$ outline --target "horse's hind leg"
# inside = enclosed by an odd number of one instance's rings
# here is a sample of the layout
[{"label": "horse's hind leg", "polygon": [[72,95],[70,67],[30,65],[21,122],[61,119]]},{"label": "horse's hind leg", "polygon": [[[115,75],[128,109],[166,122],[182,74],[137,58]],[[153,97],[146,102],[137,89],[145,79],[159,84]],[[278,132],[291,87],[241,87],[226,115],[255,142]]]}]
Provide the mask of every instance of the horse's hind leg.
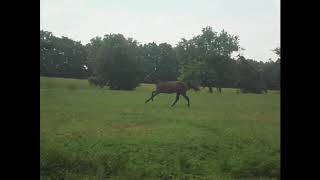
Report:
[{"label": "horse's hind leg", "polygon": [[147,100],[144,102],[146,103],[150,101],[151,99],[153,102],[153,98],[160,93],[158,91],[154,91],[151,93],[151,97]]},{"label": "horse's hind leg", "polygon": [[156,93],[156,91],[153,91],[151,97],[152,102],[153,100],[153,99]]}]

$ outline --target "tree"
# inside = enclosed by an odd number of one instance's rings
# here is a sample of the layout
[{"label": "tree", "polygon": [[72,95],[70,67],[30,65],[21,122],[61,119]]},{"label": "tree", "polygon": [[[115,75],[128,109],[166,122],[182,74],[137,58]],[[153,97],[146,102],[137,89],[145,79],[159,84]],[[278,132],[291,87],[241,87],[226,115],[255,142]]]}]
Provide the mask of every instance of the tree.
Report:
[{"label": "tree", "polygon": [[280,47],[278,47],[273,50],[274,52],[278,57],[280,60]]},{"label": "tree", "polygon": [[91,40],[91,43],[86,47],[93,47],[89,51],[91,65],[89,66],[93,68],[94,76],[100,81],[96,81],[101,86],[108,86],[112,89],[117,90],[132,90],[138,86],[141,79],[141,70],[138,63],[138,48],[137,41],[130,38],[126,39],[123,35],[119,34],[110,34],[105,36],[101,42],[98,38]]},{"label": "tree", "polygon": [[234,36],[227,33],[226,31],[222,30],[219,34],[211,29],[213,27],[207,27],[202,29],[202,34],[194,37],[190,40],[182,39],[176,48],[177,56],[179,61],[180,67],[180,79],[196,79],[200,82],[203,87],[208,87],[210,92],[212,92],[212,87],[217,87],[220,93],[222,87],[226,85],[230,85],[234,83],[234,76],[232,76],[234,73],[233,63],[231,57],[232,53],[239,50],[239,41],[238,36]]},{"label": "tree", "polygon": [[49,76],[49,75],[53,74],[53,73],[55,69],[54,60],[53,62],[54,50],[53,41],[54,37],[51,32],[45,31],[40,30],[40,74]]},{"label": "tree", "polygon": [[256,61],[250,59],[246,59],[242,56],[239,56],[237,61],[238,65],[237,70],[238,68],[238,76],[239,78],[237,82],[237,87],[244,93],[260,93],[267,92],[267,90],[262,74],[262,68],[263,64],[261,61],[260,63]]},{"label": "tree", "polygon": [[56,49],[58,53],[61,60],[57,66],[58,71],[62,74],[63,77],[82,78],[88,78],[85,66],[87,62],[87,53],[85,48],[80,42],[74,41],[73,40],[66,37],[62,37],[56,40]]},{"label": "tree", "polygon": [[265,63],[263,67],[263,78],[265,82],[268,89],[273,90],[280,90],[280,47],[278,47],[273,50],[272,50],[278,57],[279,58],[275,61],[270,60],[270,61]]},{"label": "tree", "polygon": [[143,77],[144,77],[142,81],[148,83],[155,83],[158,78],[158,76],[155,72],[157,67],[157,62],[160,58],[160,49],[159,49],[157,44],[153,42],[153,43],[144,44],[143,46],[140,46],[140,63],[143,68]]},{"label": "tree", "polygon": [[79,42],[73,40],[66,37],[59,38],[54,36],[51,32],[45,31],[40,30],[40,74],[47,76],[65,77],[78,78],[88,78],[88,73],[86,67],[87,60],[87,56],[85,47]]},{"label": "tree", "polygon": [[102,38],[97,36],[97,37],[91,39],[90,42],[91,43],[86,44],[87,60],[87,64],[88,72],[89,72],[91,76],[96,76],[98,67],[97,67],[98,65],[96,61],[99,48],[100,48],[103,43]]},{"label": "tree", "polygon": [[225,31],[217,32],[213,31],[211,27],[206,27],[202,29],[202,33],[188,40],[183,38],[174,49],[170,44],[164,43],[157,45],[156,43],[140,44],[131,38],[126,38],[120,34],[110,34],[103,37],[98,37],[92,38],[88,44],[84,46],[79,41],[75,41],[67,37],[55,37],[51,32],[40,30],[40,75],[47,76],[77,78],[88,78],[89,83],[101,87],[108,86],[112,89],[125,89],[130,90],[135,88],[140,82],[155,83],[158,81],[170,81],[178,79],[184,81],[194,81],[201,84],[201,86],[209,88],[209,92],[213,92],[212,88],[215,86],[220,93],[222,87],[240,87],[243,91],[252,92],[258,92],[265,89],[276,90],[280,90],[280,46],[272,50],[279,58],[275,61],[271,61],[265,63],[247,59],[239,55],[237,59],[231,58],[231,54],[238,51],[240,49],[238,36],[231,35]]},{"label": "tree", "polygon": [[170,44],[164,43],[162,43],[158,45],[155,43],[149,43],[141,47],[141,53],[142,53],[140,61],[142,66],[143,66],[144,72],[144,81],[150,83],[155,83],[158,81],[167,81],[176,80],[178,76],[178,64],[175,52]]}]

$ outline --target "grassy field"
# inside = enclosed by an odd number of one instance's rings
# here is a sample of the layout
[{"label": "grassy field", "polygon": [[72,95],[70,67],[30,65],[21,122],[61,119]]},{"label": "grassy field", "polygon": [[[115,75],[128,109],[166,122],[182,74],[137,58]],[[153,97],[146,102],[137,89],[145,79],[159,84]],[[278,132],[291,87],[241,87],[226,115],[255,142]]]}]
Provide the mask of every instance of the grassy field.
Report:
[{"label": "grassy field", "polygon": [[155,101],[144,104],[145,100],[150,97],[154,85],[142,85],[134,91],[113,91],[106,89],[101,89],[90,86],[86,80],[78,80],[40,77],[41,84],[40,95],[40,115],[41,121],[40,138],[41,158],[40,165],[41,179],[127,179],[134,180],[149,179],[206,179],[210,180],[237,179],[278,179],[280,175],[280,96],[279,92],[270,92],[266,94],[237,94],[235,89],[224,89],[222,94],[213,93],[211,94],[204,90],[200,92],[187,92],[190,99],[191,107],[187,108],[187,103],[182,97],[174,108],[169,107],[175,99],[175,95],[161,94],[155,97]]}]

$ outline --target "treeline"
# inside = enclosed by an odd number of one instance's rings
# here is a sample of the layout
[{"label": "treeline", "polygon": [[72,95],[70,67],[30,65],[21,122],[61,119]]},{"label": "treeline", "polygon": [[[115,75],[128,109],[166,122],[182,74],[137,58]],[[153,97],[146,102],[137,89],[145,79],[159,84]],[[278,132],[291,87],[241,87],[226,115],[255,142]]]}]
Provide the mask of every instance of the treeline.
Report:
[{"label": "treeline", "polygon": [[174,80],[191,81],[195,81],[199,83],[204,87],[208,87],[211,93],[214,87],[220,92],[227,87],[239,88],[243,92],[252,92],[259,93],[266,92],[267,89],[274,90],[280,90],[280,47],[273,50],[279,57],[276,61],[265,62],[248,59],[242,56],[232,58],[231,54],[240,50],[238,36],[231,35],[225,31],[217,32],[213,31],[211,27],[207,27],[202,30],[203,33],[188,40],[182,39],[175,48],[169,44],[165,43],[158,44],[154,43],[142,44],[131,38],[126,38],[120,34],[108,34],[103,37],[96,37],[90,40],[89,44],[83,45],[77,41],[64,37],[59,38],[54,36],[51,32],[40,30],[40,75],[45,76],[76,78],[87,78],[91,84],[102,87],[107,86],[113,89],[132,90],[141,83],[155,83],[159,81],[169,81]]},{"label": "treeline", "polygon": [[47,76],[57,77],[76,78],[86,78],[90,76],[90,72],[87,68],[87,51],[86,47],[79,42],[73,40],[66,37],[57,38],[50,32],[40,30],[40,75]]}]

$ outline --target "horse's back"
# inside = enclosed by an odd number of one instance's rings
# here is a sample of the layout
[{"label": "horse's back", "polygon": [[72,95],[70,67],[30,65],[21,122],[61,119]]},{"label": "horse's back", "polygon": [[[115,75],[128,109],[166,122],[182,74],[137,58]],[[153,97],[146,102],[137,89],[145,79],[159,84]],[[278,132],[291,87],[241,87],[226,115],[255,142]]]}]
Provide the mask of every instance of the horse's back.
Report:
[{"label": "horse's back", "polygon": [[182,93],[186,92],[187,88],[185,84],[183,82],[177,81],[168,81],[166,82],[160,82],[156,84],[156,87],[157,91],[161,92],[162,93]]}]

